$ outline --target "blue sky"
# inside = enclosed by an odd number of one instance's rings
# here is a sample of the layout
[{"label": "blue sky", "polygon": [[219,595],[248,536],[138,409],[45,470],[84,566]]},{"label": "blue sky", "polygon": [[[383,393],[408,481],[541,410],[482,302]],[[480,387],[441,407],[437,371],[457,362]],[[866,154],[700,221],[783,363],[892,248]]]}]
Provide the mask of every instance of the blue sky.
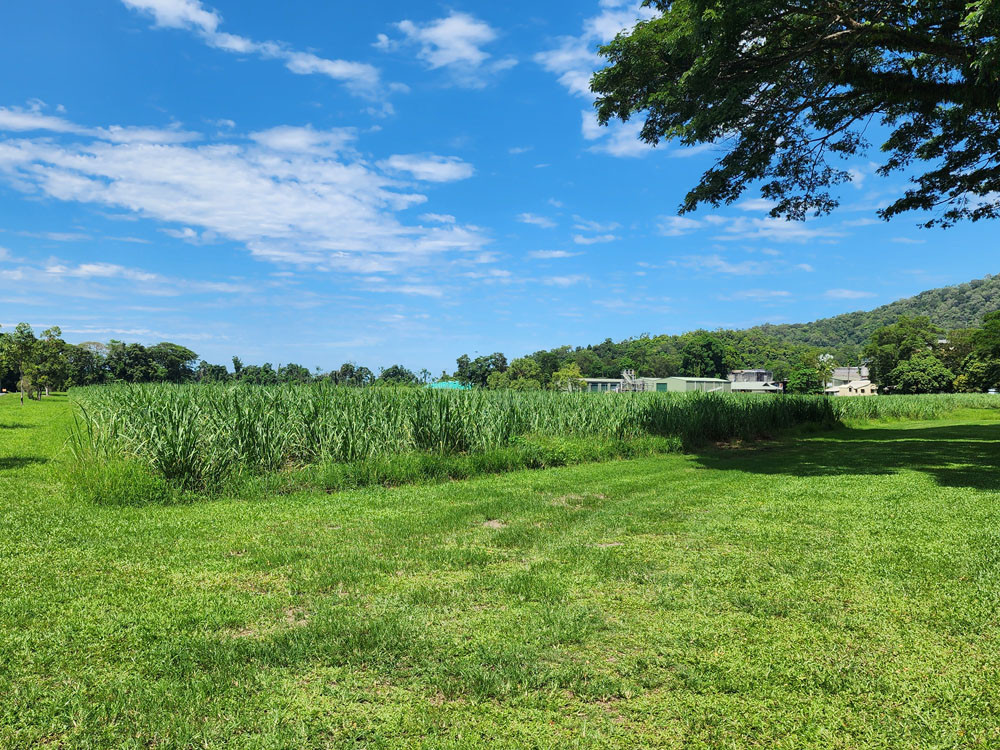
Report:
[{"label": "blue sky", "polygon": [[930,288],[995,273],[992,224],[942,231],[918,230],[916,215],[881,224],[873,212],[906,184],[903,178],[878,179],[871,161],[850,164],[858,176],[835,215],[799,225],[770,220],[764,204],[752,194],[734,206],[676,217],[679,200],[714,158],[712,149],[650,148],[636,141],[632,125],[597,129],[586,87],[598,45],[639,16],[638,4],[617,0],[481,3],[218,0],[37,0],[0,9],[0,225],[0,324],[61,325],[67,340],[176,341],[217,363],[239,353],[245,361],[332,367],[349,360],[375,368],[399,362],[414,369],[452,369],[457,355],[503,351],[510,357],[563,344],[579,345],[642,334],[808,320],[877,305]]}]

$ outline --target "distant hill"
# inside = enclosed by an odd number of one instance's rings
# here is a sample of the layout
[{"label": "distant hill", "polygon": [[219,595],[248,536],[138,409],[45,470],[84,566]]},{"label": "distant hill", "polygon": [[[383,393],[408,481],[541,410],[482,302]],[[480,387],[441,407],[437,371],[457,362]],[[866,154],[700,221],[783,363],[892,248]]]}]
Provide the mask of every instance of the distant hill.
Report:
[{"label": "distant hill", "polygon": [[900,317],[924,315],[947,331],[979,325],[984,314],[1000,309],[1000,274],[958,285],[932,290],[865,312],[854,312],[803,324],[764,325],[742,330],[694,331],[679,335],[642,336],[615,342],[610,339],[584,347],[563,346],[529,355],[539,367],[541,384],[548,383],[553,373],[568,362],[578,365],[584,377],[616,377],[625,369],[632,369],[646,376],[663,377],[680,374],[691,374],[691,362],[685,362],[685,350],[691,341],[706,337],[714,338],[722,345],[727,366],[737,368],[762,368],[772,371],[777,379],[786,379],[798,363],[822,353],[832,355],[836,365],[857,365],[861,362],[863,348],[876,329],[897,322]]},{"label": "distant hill", "polygon": [[868,312],[854,312],[803,324],[766,324],[748,330],[758,331],[785,342],[820,347],[835,347],[865,344],[876,329],[893,323],[902,316],[924,315],[946,330],[972,327],[980,324],[983,314],[1000,309],[1000,274],[965,283],[927,291],[880,307]]}]

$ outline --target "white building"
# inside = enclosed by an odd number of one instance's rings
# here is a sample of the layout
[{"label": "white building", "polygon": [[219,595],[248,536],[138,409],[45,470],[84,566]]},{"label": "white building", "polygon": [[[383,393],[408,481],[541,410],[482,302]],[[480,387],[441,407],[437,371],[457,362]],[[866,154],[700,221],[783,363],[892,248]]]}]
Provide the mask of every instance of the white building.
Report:
[{"label": "white building", "polygon": [[824,392],[825,394],[840,397],[846,397],[869,396],[878,395],[878,386],[865,378],[864,380],[855,380],[842,385],[828,387]]}]

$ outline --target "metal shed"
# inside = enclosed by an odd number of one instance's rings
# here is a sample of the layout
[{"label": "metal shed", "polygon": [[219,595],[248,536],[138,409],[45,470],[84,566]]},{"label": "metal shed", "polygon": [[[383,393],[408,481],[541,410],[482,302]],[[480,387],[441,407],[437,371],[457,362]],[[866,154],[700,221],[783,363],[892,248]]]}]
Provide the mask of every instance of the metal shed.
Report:
[{"label": "metal shed", "polygon": [[732,384],[729,380],[713,378],[672,377],[664,379],[666,384],[666,390],[670,392],[703,392],[730,393],[732,389]]}]

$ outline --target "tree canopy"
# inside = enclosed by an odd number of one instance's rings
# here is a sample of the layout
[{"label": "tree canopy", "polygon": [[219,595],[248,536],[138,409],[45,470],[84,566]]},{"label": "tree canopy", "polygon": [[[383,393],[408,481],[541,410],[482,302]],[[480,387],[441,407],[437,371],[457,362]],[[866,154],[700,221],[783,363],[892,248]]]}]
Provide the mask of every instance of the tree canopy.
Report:
[{"label": "tree canopy", "polygon": [[881,175],[903,172],[913,175],[913,186],[878,212],[884,219],[912,210],[936,210],[926,225],[996,217],[1000,211],[1000,0],[830,0],[814,3],[769,0],[645,0],[660,13],[600,49],[609,64],[592,78],[600,123],[642,117],[641,139],[652,144],[673,139],[687,145],[716,144],[726,152],[684,199],[682,212],[706,203],[716,206],[736,200],[752,184],[760,183],[762,196],[775,202],[771,216],[795,219],[828,212],[838,204],[832,188],[852,178],[844,159],[865,154],[871,148],[866,136],[873,121],[887,127]]}]

